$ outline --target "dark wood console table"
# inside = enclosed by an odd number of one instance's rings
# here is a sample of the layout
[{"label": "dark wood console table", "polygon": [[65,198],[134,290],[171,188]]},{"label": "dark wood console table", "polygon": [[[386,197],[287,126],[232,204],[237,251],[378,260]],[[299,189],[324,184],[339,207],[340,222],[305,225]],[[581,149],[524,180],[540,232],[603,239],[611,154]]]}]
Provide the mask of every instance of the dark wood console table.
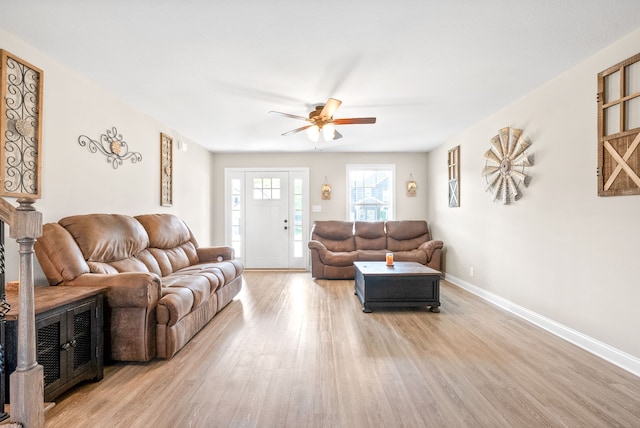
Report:
[{"label": "dark wood console table", "polygon": [[[100,380],[103,376],[104,359],[103,304],[105,288],[64,286],[35,286],[34,291],[36,334],[36,360],[44,369],[44,401],[51,401],[73,386],[84,380]],[[12,306],[6,318],[6,371],[7,375],[15,370],[17,363],[17,320],[19,316],[19,297],[17,291],[7,291],[7,300]],[[7,376],[6,398],[5,402],[9,402],[9,376]]]},{"label": "dark wood console table", "polygon": [[390,267],[384,262],[354,262],[356,276],[355,281],[355,293],[361,301],[363,312],[371,312],[374,307],[394,306],[398,307],[417,306],[428,306],[432,312],[440,312],[439,289],[440,272],[416,262],[396,262]]}]

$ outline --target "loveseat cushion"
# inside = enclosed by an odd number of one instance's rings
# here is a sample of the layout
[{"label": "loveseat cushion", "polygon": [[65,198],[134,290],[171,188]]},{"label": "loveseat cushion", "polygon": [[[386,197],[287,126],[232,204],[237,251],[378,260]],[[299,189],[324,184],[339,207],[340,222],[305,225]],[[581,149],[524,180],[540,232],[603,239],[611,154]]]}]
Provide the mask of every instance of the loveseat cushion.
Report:
[{"label": "loveseat cushion", "polygon": [[328,251],[320,255],[322,260],[326,265],[337,266],[349,266],[353,264],[353,262],[358,260],[358,255],[356,251],[344,252],[336,252]]},{"label": "loveseat cushion", "polygon": [[393,252],[413,250],[417,248],[423,243],[430,240],[430,236],[426,220],[406,220],[404,221],[389,221],[386,223],[387,233],[387,249]]},{"label": "loveseat cushion", "polygon": [[380,250],[386,248],[386,239],[384,222],[381,221],[377,222],[367,222],[357,221],[355,224],[355,244],[357,250]]},{"label": "loveseat cushion", "polygon": [[417,249],[406,251],[400,251],[394,252],[394,261],[409,262],[416,262],[425,265],[427,264],[427,256],[425,252],[421,250]]},{"label": "loveseat cushion", "polygon": [[361,261],[385,261],[386,257],[387,249],[382,249],[374,250],[376,249],[366,250],[362,250],[358,249],[357,252],[357,259]]},{"label": "loveseat cushion", "polygon": [[327,250],[335,252],[349,252],[355,250],[355,242],[353,234],[353,222],[341,221],[323,221],[314,223],[311,238],[313,240],[321,241],[323,243]]}]

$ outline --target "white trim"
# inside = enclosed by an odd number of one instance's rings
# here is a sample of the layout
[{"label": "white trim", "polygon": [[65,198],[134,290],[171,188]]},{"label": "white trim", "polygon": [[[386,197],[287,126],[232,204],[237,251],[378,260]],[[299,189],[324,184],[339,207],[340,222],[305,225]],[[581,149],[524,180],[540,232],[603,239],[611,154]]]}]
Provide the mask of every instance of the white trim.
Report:
[{"label": "white trim", "polygon": [[635,375],[640,377],[640,359],[559,323],[514,303],[497,295],[449,274],[445,274],[445,279],[451,283],[529,322],[587,351]]}]

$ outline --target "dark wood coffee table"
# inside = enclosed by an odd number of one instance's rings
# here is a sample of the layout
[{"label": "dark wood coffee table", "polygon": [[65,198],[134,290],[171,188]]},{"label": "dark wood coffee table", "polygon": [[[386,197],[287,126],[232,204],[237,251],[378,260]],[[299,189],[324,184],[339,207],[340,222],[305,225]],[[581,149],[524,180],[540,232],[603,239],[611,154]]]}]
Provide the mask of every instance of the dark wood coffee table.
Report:
[{"label": "dark wood coffee table", "polygon": [[390,267],[384,262],[354,262],[356,276],[355,281],[355,293],[358,297],[362,305],[362,310],[367,313],[371,312],[374,307],[390,307],[428,306],[431,312],[440,312],[439,289],[440,272],[416,262],[396,262]]}]

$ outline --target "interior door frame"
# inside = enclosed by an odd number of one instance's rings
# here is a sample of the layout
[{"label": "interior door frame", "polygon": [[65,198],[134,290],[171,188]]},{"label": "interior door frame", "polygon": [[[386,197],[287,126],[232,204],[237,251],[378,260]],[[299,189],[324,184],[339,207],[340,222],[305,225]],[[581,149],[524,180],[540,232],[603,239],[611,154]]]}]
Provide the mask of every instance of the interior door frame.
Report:
[{"label": "interior door frame", "polygon": [[309,253],[307,246],[309,235],[309,167],[236,167],[224,169],[224,199],[225,245],[233,246],[232,239],[232,180],[236,179],[241,180],[240,187],[242,192],[241,197],[240,246],[241,252],[235,256],[245,264],[246,258],[246,240],[245,229],[246,213],[245,192],[245,172],[289,172],[289,217],[292,226],[294,217],[295,206],[294,201],[294,179],[302,179],[302,257],[294,258],[294,228],[290,226],[289,245],[289,269],[309,269]]}]

